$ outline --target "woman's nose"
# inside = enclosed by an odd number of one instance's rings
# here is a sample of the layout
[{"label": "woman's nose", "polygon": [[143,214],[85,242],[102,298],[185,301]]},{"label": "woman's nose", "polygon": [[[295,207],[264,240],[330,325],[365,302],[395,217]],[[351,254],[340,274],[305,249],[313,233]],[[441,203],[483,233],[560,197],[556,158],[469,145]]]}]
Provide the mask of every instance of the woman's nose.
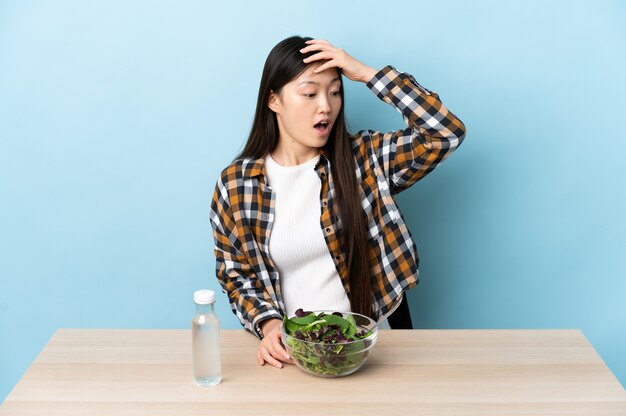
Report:
[{"label": "woman's nose", "polygon": [[320,112],[328,113],[331,109],[329,99],[321,95],[320,96],[320,100],[318,104]]}]

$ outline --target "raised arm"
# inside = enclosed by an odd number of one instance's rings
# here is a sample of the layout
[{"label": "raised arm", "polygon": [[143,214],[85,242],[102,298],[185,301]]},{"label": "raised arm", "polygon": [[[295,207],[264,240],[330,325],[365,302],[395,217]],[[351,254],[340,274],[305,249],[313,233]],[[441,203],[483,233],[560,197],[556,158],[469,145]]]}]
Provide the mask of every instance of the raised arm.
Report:
[{"label": "raised arm", "polygon": [[423,87],[409,74],[400,72],[392,66],[388,65],[376,73],[366,84],[380,99],[393,106],[402,114],[407,128],[385,133],[369,130],[361,131],[355,135],[358,145],[364,146],[366,152],[373,152],[379,165],[384,173],[392,194],[396,194],[406,189],[433,170],[459,146],[465,137],[466,129],[462,121],[446,108],[441,101],[438,94]]},{"label": "raised arm", "polygon": [[320,51],[304,59],[306,63],[322,60],[327,60],[314,71],[319,72],[332,67],[340,68],[344,76],[353,81],[365,83],[379,98],[393,106],[403,115],[407,128],[400,130],[383,133],[371,130],[363,130],[355,135],[354,147],[359,149],[364,160],[370,160],[370,155],[382,169],[392,194],[396,194],[407,188],[430,172],[455,150],[465,138],[466,132],[464,124],[442,104],[437,93],[428,90],[420,85],[411,75],[400,72],[389,65],[378,71],[354,58],[343,50],[322,39],[316,39],[305,42],[309,45],[300,52]]}]

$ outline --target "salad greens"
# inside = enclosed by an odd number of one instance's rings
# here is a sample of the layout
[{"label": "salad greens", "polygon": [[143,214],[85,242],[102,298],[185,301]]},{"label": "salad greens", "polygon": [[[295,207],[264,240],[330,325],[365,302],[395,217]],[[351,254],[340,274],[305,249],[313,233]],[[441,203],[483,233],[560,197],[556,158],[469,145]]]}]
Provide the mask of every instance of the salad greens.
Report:
[{"label": "salad greens", "polygon": [[291,337],[287,337],[287,344],[292,349],[291,354],[300,366],[306,370],[317,375],[334,376],[348,374],[360,366],[369,353],[369,347],[373,341],[367,338],[373,333],[364,329],[359,330],[353,316],[349,314],[344,318],[342,313],[336,312],[329,314],[322,312],[318,314],[297,309],[295,318],[285,317],[283,321],[285,332]]}]

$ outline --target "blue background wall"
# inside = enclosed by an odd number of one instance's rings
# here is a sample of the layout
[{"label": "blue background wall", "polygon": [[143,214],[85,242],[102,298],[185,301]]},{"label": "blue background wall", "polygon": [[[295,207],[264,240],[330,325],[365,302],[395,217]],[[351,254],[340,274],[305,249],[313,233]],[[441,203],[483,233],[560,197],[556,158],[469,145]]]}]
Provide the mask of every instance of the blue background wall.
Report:
[{"label": "blue background wall", "polygon": [[[193,311],[192,292],[198,288],[220,289],[214,276],[213,242],[207,214],[217,174],[242,146],[250,127],[263,63],[272,45],[293,33],[325,38],[376,69],[390,63],[441,95],[443,102],[465,122],[469,132],[464,146],[438,169],[398,198],[421,253],[421,284],[408,295],[414,320],[418,328],[581,328],[621,382],[626,385],[626,258],[624,97],[626,93],[626,8],[623,2],[558,1],[550,2],[415,2],[411,7],[386,9],[380,1],[345,2],[317,1],[313,7],[295,2],[123,1],[1,1],[0,7],[0,400],[5,398],[57,327],[188,328]],[[346,109],[353,132],[364,127],[387,131],[404,127],[401,116],[362,85],[346,81]],[[217,306],[225,328],[241,328],[220,291]]]}]

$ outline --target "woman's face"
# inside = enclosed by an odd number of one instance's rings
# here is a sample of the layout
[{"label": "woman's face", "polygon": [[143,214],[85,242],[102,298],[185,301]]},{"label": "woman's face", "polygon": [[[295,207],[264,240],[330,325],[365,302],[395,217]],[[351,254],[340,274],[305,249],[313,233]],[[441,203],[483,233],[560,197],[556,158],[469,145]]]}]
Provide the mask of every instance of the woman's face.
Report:
[{"label": "woman's face", "polygon": [[[322,63],[313,63],[295,79],[284,85],[278,95],[272,93],[270,99],[269,106],[276,114],[280,134],[279,145],[287,144],[296,152],[306,152],[325,145],[342,105],[342,99],[340,93],[342,85],[340,76],[335,68],[329,68],[316,74],[312,71]],[[319,123],[323,121],[328,122],[325,126]]]}]

